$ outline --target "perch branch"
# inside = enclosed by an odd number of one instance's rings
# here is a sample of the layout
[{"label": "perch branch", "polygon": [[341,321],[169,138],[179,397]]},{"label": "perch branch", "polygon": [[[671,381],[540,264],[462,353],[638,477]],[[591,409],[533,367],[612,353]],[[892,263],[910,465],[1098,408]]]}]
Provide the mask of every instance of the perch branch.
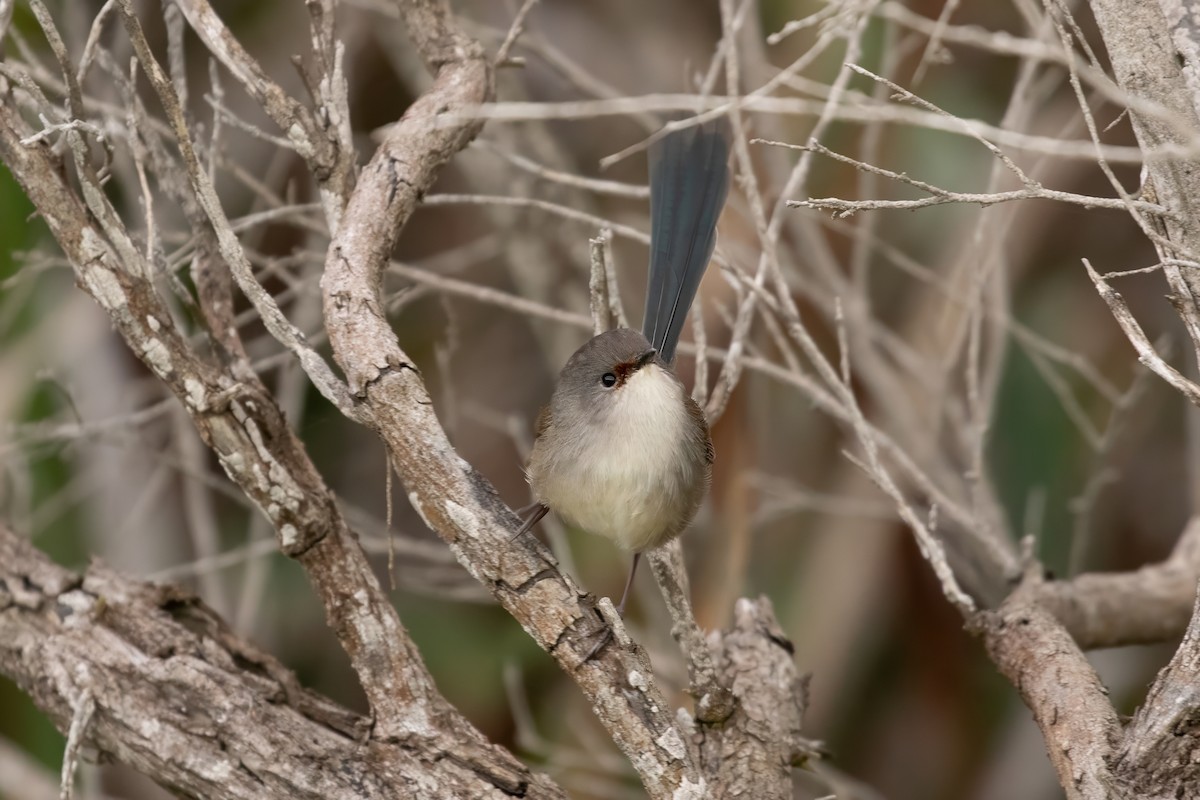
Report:
[{"label": "perch branch", "polygon": [[412,503],[430,527],[449,543],[456,556],[578,684],[618,747],[627,755],[653,799],[704,794],[704,781],[657,685],[645,654],[619,631],[592,659],[586,658],[612,618],[597,613],[597,603],[557,569],[548,551],[530,537],[509,543],[520,522],[500,501],[491,485],[456,454],[440,425],[419,372],[400,347],[383,311],[380,282],[401,228],[435,180],[442,166],[477,134],[482,124],[474,111],[493,94],[491,66],[479,44],[455,30],[447,4],[430,0],[400,5],[410,35],[435,76],[434,83],[391,128],[361,175],[347,206],[344,224],[331,242],[322,280],[326,324],[333,350],[353,392],[370,412],[373,427],[386,443]]}]

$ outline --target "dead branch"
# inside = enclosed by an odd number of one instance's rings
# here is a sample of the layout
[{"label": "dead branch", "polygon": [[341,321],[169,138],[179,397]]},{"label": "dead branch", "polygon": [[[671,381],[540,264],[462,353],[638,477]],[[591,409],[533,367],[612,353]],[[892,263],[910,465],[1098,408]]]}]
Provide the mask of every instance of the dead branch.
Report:
[{"label": "dead branch", "polygon": [[1056,620],[1035,604],[1024,601],[1017,592],[995,612],[983,612],[975,622],[992,659],[1000,670],[1018,690],[1042,732],[1050,759],[1058,773],[1060,782],[1071,800],[1112,800],[1126,796],[1112,792],[1112,778],[1108,763],[1120,738],[1120,725],[1102,684],[1079,648]]},{"label": "dead branch", "polygon": [[[1102,34],[1118,85],[1129,94],[1160,109],[1156,115],[1137,108],[1130,113],[1138,143],[1147,156],[1144,168],[1145,183],[1144,192],[1171,212],[1155,221],[1167,240],[1156,244],[1163,259],[1195,259],[1200,252],[1200,211],[1197,206],[1200,189],[1200,171],[1195,154],[1166,159],[1150,158],[1149,153],[1195,138],[1200,128],[1200,114],[1193,102],[1181,56],[1175,52],[1163,6],[1116,0],[1092,0],[1091,7]],[[1200,279],[1194,271],[1170,265],[1163,268],[1174,296],[1175,307],[1188,330],[1195,347],[1200,349]]]},{"label": "dead branch", "polygon": [[[258,381],[239,380],[200,359],[181,336],[149,278],[153,273],[101,195],[85,191],[91,217],[72,193],[48,146],[22,144],[26,127],[10,104],[0,105],[0,156],[40,211],[76,271],[81,284],[111,316],[128,345],[185,406],[202,438],[216,453],[226,471],[272,522],[282,551],[299,561],[305,568],[326,609],[329,623],[348,653],[371,704],[375,720],[372,736],[383,740],[436,742],[446,736],[478,749],[478,759],[492,758],[499,774],[524,770],[516,760],[491,745],[437,693],[432,680],[327,488],[271,396]],[[92,174],[83,152],[75,146],[77,165],[84,176]]]},{"label": "dead branch", "polygon": [[1161,563],[1149,565],[1135,571],[1122,573],[1085,573],[1069,580],[1043,582],[1032,593],[1037,603],[1054,616],[1083,650],[1173,640],[1187,628],[1200,575],[1200,520],[1194,519],[1183,532],[1171,556]]},{"label": "dead branch", "polygon": [[1192,610],[1192,620],[1179,648],[1170,662],[1159,674],[1144,703],[1128,726],[1124,739],[1115,756],[1113,768],[1119,782],[1138,798],[1175,798],[1192,796],[1200,782],[1200,762],[1196,755],[1200,750],[1200,692],[1195,678],[1200,671],[1200,595]]},{"label": "dead branch", "polygon": [[514,762],[499,770],[494,756],[467,741],[432,736],[400,742],[371,737],[371,721],[301,688],[293,675],[274,659],[231,634],[221,619],[197,598],[172,587],[132,581],[98,564],[79,575],[58,567],[19,536],[0,523],[0,668],[65,732],[84,702],[95,710],[81,738],[88,751],[113,758],[188,796],[231,798],[296,798],[519,797],[564,798],[562,791]]}]

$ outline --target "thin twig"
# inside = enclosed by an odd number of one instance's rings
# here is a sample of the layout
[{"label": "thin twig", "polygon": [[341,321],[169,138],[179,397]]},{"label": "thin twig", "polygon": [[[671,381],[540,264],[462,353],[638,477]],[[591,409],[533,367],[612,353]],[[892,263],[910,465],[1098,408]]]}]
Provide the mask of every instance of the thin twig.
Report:
[{"label": "thin twig", "polygon": [[496,66],[504,66],[510,63],[509,53],[523,32],[526,18],[538,0],[525,0],[515,16],[509,31],[497,52],[494,62]]},{"label": "thin twig", "polygon": [[74,713],[70,724],[62,766],[60,796],[61,800],[72,800],[74,792],[74,783],[80,752],[86,739],[96,706],[91,690],[81,689],[74,702]]},{"label": "thin twig", "polygon": [[1120,294],[1110,287],[1105,279],[1096,272],[1086,257],[1082,262],[1097,291],[1105,302],[1137,353],[1139,361],[1177,390],[1193,404],[1200,407],[1200,386],[1194,383],[1177,370],[1165,362],[1155,349]]}]

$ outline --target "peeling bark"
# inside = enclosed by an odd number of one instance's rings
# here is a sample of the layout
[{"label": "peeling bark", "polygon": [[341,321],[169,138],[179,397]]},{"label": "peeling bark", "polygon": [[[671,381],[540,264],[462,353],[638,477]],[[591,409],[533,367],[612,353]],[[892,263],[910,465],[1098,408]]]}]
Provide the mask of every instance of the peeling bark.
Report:
[{"label": "peeling bark", "polygon": [[83,739],[103,757],[121,761],[184,796],[225,800],[456,797],[503,798],[561,798],[565,796],[545,778],[499,760],[469,740],[431,737],[428,741],[386,742],[371,737],[371,721],[301,688],[293,675],[274,659],[235,637],[218,617],[196,598],[175,588],[129,580],[98,564],[79,575],[58,567],[13,532],[0,525],[0,668],[65,732],[81,703],[91,702],[95,709]]}]

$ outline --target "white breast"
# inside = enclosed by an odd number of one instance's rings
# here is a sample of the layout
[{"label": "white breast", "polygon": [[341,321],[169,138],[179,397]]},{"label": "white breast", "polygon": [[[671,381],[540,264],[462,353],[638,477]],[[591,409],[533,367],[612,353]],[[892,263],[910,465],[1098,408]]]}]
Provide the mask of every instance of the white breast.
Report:
[{"label": "white breast", "polygon": [[539,475],[531,475],[538,498],[575,526],[610,539],[627,550],[637,551],[656,546],[680,531],[687,523],[696,482],[702,480],[701,466],[681,454],[683,446],[693,424],[684,405],[682,385],[655,363],[636,371],[611,397],[611,401],[597,417],[574,432],[573,458],[559,460]]}]

